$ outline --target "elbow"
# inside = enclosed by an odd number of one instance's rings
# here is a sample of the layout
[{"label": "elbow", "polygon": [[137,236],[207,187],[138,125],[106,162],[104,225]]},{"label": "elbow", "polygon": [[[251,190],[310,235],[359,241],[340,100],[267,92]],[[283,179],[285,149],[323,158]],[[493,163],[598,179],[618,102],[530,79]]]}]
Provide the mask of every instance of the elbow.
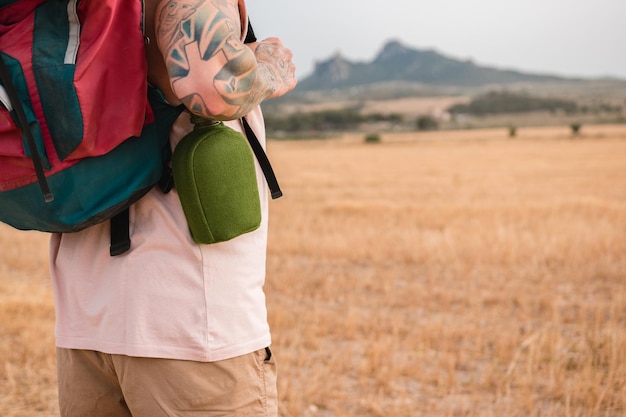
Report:
[{"label": "elbow", "polygon": [[226,66],[222,72],[214,79],[213,86],[216,93],[214,105],[214,115],[221,120],[228,120],[240,118],[251,111],[255,107],[260,104],[262,97],[258,91],[259,89],[257,84],[258,74],[258,66],[254,58],[245,65],[233,65],[233,69]]},{"label": "elbow", "polygon": [[189,75],[172,82],[172,87],[175,94],[188,110],[202,117],[223,121],[237,119],[248,113],[259,104],[262,98],[256,92],[257,88],[258,68],[256,61],[250,62],[227,63],[216,73],[206,73],[201,76],[195,76]]}]

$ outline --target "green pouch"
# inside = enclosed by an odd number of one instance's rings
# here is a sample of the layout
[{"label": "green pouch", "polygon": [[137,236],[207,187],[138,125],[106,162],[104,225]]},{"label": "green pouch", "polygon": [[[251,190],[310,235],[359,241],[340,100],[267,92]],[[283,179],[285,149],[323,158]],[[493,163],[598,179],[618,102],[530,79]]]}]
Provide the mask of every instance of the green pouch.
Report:
[{"label": "green pouch", "polygon": [[261,222],[261,211],[254,156],[245,136],[219,122],[192,116],[191,120],[195,128],[178,143],[172,156],[172,168],[175,184],[191,234],[195,242],[203,244],[222,242],[257,229]]}]

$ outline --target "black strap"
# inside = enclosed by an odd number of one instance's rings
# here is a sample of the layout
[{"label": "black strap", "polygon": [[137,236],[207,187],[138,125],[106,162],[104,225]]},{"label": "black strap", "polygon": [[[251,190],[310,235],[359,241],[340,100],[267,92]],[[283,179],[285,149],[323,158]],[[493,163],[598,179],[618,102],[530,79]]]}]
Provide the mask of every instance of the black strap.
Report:
[{"label": "black strap", "polygon": [[[273,199],[279,198],[283,195],[269,160],[262,146],[244,116],[242,119],[243,126],[249,143],[264,174]],[[257,39],[249,19],[247,33],[244,43],[252,43],[257,41]]]},{"label": "black strap", "polygon": [[0,80],[4,86],[6,91],[13,106],[17,119],[16,124],[21,129],[22,133],[26,138],[26,144],[30,153],[39,185],[46,203],[52,202],[54,197],[50,189],[44,172],[43,163],[39,154],[20,99],[16,89],[12,82],[10,73],[0,53]]},{"label": "black strap", "polygon": [[257,41],[254,31],[250,22],[250,19],[248,22],[248,27],[246,37],[244,41],[244,43],[253,43]]},{"label": "black strap", "polygon": [[131,242],[129,228],[129,209],[127,208],[110,219],[110,240],[111,244],[110,249],[110,256],[118,256],[128,251],[131,246]]},{"label": "black strap", "polygon": [[244,116],[242,119],[243,126],[249,143],[263,172],[270,190],[272,199],[277,199],[283,195],[270,162],[262,146]]},{"label": "black strap", "polygon": [[168,162],[164,162],[163,166],[163,170],[161,178],[158,184],[160,189],[162,193],[166,194],[170,192],[174,186],[174,182],[172,170]]}]

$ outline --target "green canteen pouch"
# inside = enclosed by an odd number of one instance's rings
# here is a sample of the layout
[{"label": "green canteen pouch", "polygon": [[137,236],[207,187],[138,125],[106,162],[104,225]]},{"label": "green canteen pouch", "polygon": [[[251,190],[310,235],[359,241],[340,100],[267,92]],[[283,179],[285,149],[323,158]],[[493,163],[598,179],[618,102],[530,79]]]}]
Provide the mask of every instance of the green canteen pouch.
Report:
[{"label": "green canteen pouch", "polygon": [[194,130],[183,137],[172,154],[172,170],[175,184],[192,237],[196,243],[208,244],[226,241],[257,229],[261,222],[261,210],[254,158],[250,145],[244,135],[226,126],[221,122],[192,116],[191,120],[194,124]]}]

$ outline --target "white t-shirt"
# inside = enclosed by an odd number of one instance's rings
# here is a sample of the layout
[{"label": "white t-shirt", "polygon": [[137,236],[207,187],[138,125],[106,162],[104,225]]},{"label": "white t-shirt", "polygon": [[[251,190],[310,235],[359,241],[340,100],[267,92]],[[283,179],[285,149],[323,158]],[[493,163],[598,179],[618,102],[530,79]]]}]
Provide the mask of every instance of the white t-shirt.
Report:
[{"label": "white t-shirt", "polygon": [[[113,258],[109,254],[110,236],[109,221],[77,233],[52,235],[50,249],[50,265],[56,310],[56,338],[58,347],[101,351],[105,353],[199,361],[217,361],[245,354],[269,345],[271,341],[265,306],[264,286],[268,216],[268,194],[264,177],[257,163],[257,178],[260,192],[263,220],[259,229],[226,242],[209,245],[200,245],[193,243],[176,191],[164,195],[157,187],[130,208],[131,252]],[[187,115],[183,113],[172,129],[173,146],[191,129]],[[261,112],[259,108],[247,117],[261,143],[266,142]],[[226,123],[241,132],[240,121]]]}]

